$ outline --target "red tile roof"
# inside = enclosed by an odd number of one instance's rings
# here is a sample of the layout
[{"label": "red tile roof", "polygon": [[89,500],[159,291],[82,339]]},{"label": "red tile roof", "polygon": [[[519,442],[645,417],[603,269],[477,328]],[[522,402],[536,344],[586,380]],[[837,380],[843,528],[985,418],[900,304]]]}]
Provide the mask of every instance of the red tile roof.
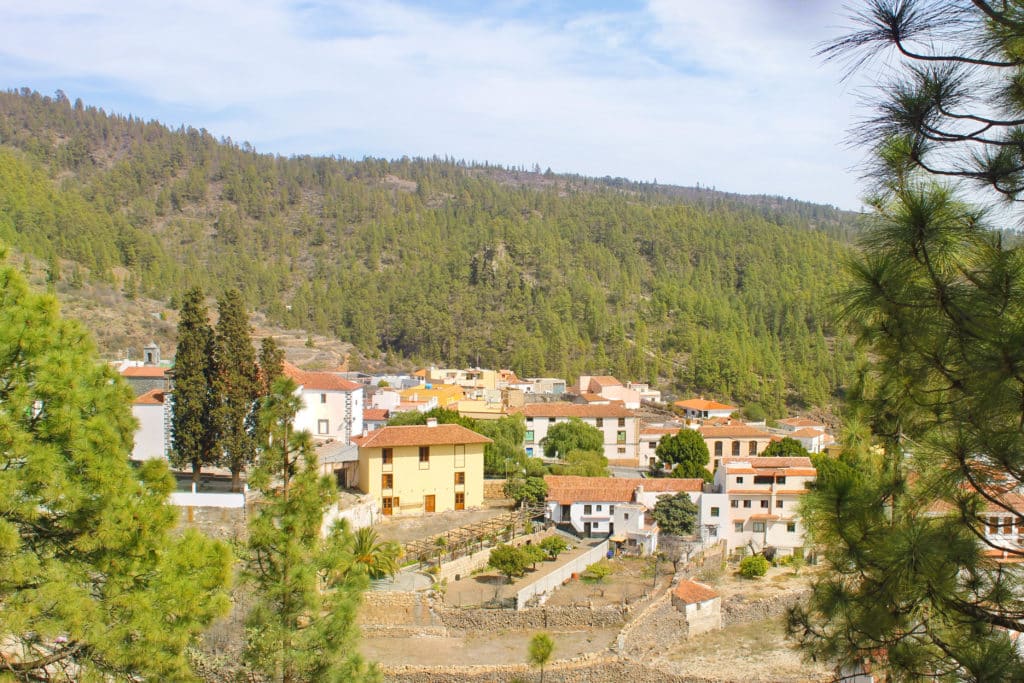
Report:
[{"label": "red tile roof", "polygon": [[771,439],[771,434],[743,424],[738,425],[718,426],[701,425],[698,430],[704,438],[744,438]]},{"label": "red tile roof", "polygon": [[720,411],[727,410],[731,412],[737,410],[736,407],[709,400],[699,398],[680,401],[675,402],[673,405],[683,408],[687,408],[693,410],[697,410]]},{"label": "red tile roof", "polygon": [[481,444],[491,443],[492,440],[458,424],[439,424],[435,426],[414,425],[410,426],[387,426],[371,432],[365,436],[352,437],[352,442],[363,448],[379,448],[428,445]]},{"label": "red tile roof", "polygon": [[353,391],[363,388],[361,384],[347,380],[334,373],[305,371],[286,361],[283,365],[283,373],[305,389],[312,390],[339,391]]},{"label": "red tile roof", "polygon": [[792,436],[797,437],[812,438],[819,437],[823,435],[822,429],[808,428],[803,428],[790,433]]},{"label": "red tile roof", "polygon": [[509,412],[518,412],[527,417],[572,417],[583,418],[634,417],[635,413],[631,410],[625,408],[621,403],[601,404],[577,404],[565,402],[553,402],[551,403],[530,403]]},{"label": "red tile roof", "polygon": [[609,386],[622,386],[622,383],[613,376],[590,376],[590,382],[602,387]]},{"label": "red tile roof", "polygon": [[679,479],[675,478],[643,479],[571,476],[563,475],[549,475],[544,477],[548,487],[547,500],[556,502],[561,505],[569,505],[579,502],[632,502],[636,490],[642,487],[645,492],[661,493],[666,492],[675,493],[701,490],[704,481],[700,479]]},{"label": "red tile roof", "polygon": [[812,461],[807,457],[741,457],[728,457],[722,458],[721,463],[727,466],[741,463],[745,463],[754,468],[790,468],[813,469]]},{"label": "red tile roof", "polygon": [[165,378],[169,369],[159,366],[135,366],[123,369],[120,374],[125,377],[148,378]]},{"label": "red tile roof", "polygon": [[676,587],[673,591],[673,595],[685,604],[694,604],[720,597],[720,594],[707,585],[690,580],[683,579]]},{"label": "red tile roof", "polygon": [[162,405],[165,401],[165,391],[161,389],[152,389],[139,396],[134,399],[133,403],[137,405]]},{"label": "red tile roof", "polygon": [[363,417],[364,421],[386,421],[389,417],[389,410],[385,409],[375,409],[369,408],[363,410]]},{"label": "red tile roof", "polygon": [[779,424],[795,427],[823,427],[825,426],[823,422],[801,417],[795,417],[793,418],[789,418],[778,420]]}]

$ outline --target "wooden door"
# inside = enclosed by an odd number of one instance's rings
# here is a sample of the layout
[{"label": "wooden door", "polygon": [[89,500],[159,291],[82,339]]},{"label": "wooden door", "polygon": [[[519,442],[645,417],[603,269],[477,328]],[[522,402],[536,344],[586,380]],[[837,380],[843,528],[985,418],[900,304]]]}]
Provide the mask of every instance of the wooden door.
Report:
[{"label": "wooden door", "polygon": [[465,493],[455,493],[455,510],[465,510]]},{"label": "wooden door", "polygon": [[425,495],[424,498],[424,508],[425,512],[435,512],[435,495]]}]

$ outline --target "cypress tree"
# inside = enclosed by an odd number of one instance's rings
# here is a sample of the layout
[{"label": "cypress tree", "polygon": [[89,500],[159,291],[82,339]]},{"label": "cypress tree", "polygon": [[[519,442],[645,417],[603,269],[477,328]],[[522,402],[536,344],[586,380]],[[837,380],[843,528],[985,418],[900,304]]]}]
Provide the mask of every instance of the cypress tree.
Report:
[{"label": "cypress tree", "polygon": [[361,593],[367,586],[367,566],[355,560],[353,537],[344,523],[335,524],[324,537],[322,533],[324,510],[336,500],[336,488],[329,478],[320,476],[309,432],[293,432],[292,421],[301,404],[294,381],[281,377],[274,382],[260,409],[260,433],[264,435],[258,465],[249,481],[265,497],[250,525],[246,578],[256,586],[257,600],[247,619],[247,640],[244,656],[249,665],[271,679],[283,683],[328,681],[367,682],[380,680],[377,670],[364,662],[356,651],[358,632],[354,620]]},{"label": "cypress tree", "polygon": [[178,340],[173,371],[174,387],[173,391],[172,438],[174,446],[170,462],[177,468],[192,467],[194,485],[199,486],[202,466],[214,464],[218,459],[215,447],[214,405],[212,392],[214,339],[208,320],[203,294],[201,288],[193,288],[186,293],[183,299],[178,327]]},{"label": "cypress tree", "polygon": [[255,354],[251,341],[248,318],[238,290],[233,289],[226,292],[218,303],[219,318],[216,328],[214,355],[214,379],[212,391],[216,407],[214,416],[217,430],[217,452],[223,454],[221,463],[230,468],[232,476],[232,491],[241,491],[241,473],[255,460],[255,404],[260,392]]},{"label": "cypress tree", "polygon": [[262,338],[259,355],[259,366],[262,383],[262,395],[269,394],[270,388],[275,380],[282,375],[285,354],[283,350],[278,346],[273,337]]},{"label": "cypress tree", "polygon": [[60,319],[54,298],[30,293],[22,277],[10,267],[0,267],[0,633],[5,644],[0,677],[18,680],[185,680],[191,678],[185,650],[205,625],[227,609],[226,587],[232,562],[227,547],[193,532],[171,534],[178,514],[165,503],[174,483],[164,462],[150,460],[134,471],[128,461],[136,424],[130,412],[131,391],[112,370],[98,362],[92,340],[76,322]]}]

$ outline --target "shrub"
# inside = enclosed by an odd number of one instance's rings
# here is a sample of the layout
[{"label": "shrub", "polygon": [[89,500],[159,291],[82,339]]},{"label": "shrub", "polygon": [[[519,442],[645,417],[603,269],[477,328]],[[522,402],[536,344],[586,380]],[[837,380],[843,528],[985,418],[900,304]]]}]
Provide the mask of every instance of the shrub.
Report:
[{"label": "shrub", "polygon": [[552,535],[540,540],[539,547],[546,552],[549,558],[553,560],[557,558],[560,553],[568,549],[568,544],[566,540],[560,536]]},{"label": "shrub", "polygon": [[755,578],[764,576],[768,571],[770,564],[768,560],[763,555],[752,555],[754,556],[745,557],[740,563],[739,573],[746,578]]}]

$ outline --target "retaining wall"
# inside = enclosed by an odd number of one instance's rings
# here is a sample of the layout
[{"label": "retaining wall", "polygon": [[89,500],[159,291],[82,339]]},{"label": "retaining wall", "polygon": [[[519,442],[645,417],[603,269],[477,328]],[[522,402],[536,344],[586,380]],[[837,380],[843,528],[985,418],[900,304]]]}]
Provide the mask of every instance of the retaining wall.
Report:
[{"label": "retaining wall", "polygon": [[811,594],[808,589],[789,591],[788,592],[757,600],[748,601],[736,596],[724,601],[722,605],[722,627],[726,628],[734,624],[754,622],[781,616],[786,613],[789,608],[806,599]]},{"label": "retaining wall", "polygon": [[370,494],[366,494],[354,505],[341,510],[336,504],[326,511],[324,515],[321,534],[325,535],[336,520],[343,519],[348,521],[350,530],[354,531],[361,528],[373,525],[381,516],[375,498]]},{"label": "retaining wall", "polygon": [[507,496],[505,495],[504,488],[506,481],[505,479],[484,479],[483,497],[485,501],[492,500],[506,500]]},{"label": "retaining wall", "polygon": [[212,538],[219,539],[242,539],[247,538],[247,508],[205,507],[196,507],[184,506],[179,508],[179,527],[195,529]]},{"label": "retaining wall", "polygon": [[541,629],[570,630],[578,630],[582,628],[609,628],[623,625],[628,615],[628,608],[617,605],[610,605],[592,609],[585,606],[543,607],[517,611],[505,609],[443,609],[436,613],[446,628],[469,632],[488,632],[534,630]]},{"label": "retaining wall", "polygon": [[[561,683],[606,683],[611,680],[620,683],[720,683],[721,679],[681,676],[619,657],[604,655],[585,655],[578,658],[553,662],[545,667],[544,680]],[[509,683],[514,680],[537,680],[539,676],[538,670],[524,664],[504,665],[450,666],[443,667],[380,666],[385,683]]]}]

